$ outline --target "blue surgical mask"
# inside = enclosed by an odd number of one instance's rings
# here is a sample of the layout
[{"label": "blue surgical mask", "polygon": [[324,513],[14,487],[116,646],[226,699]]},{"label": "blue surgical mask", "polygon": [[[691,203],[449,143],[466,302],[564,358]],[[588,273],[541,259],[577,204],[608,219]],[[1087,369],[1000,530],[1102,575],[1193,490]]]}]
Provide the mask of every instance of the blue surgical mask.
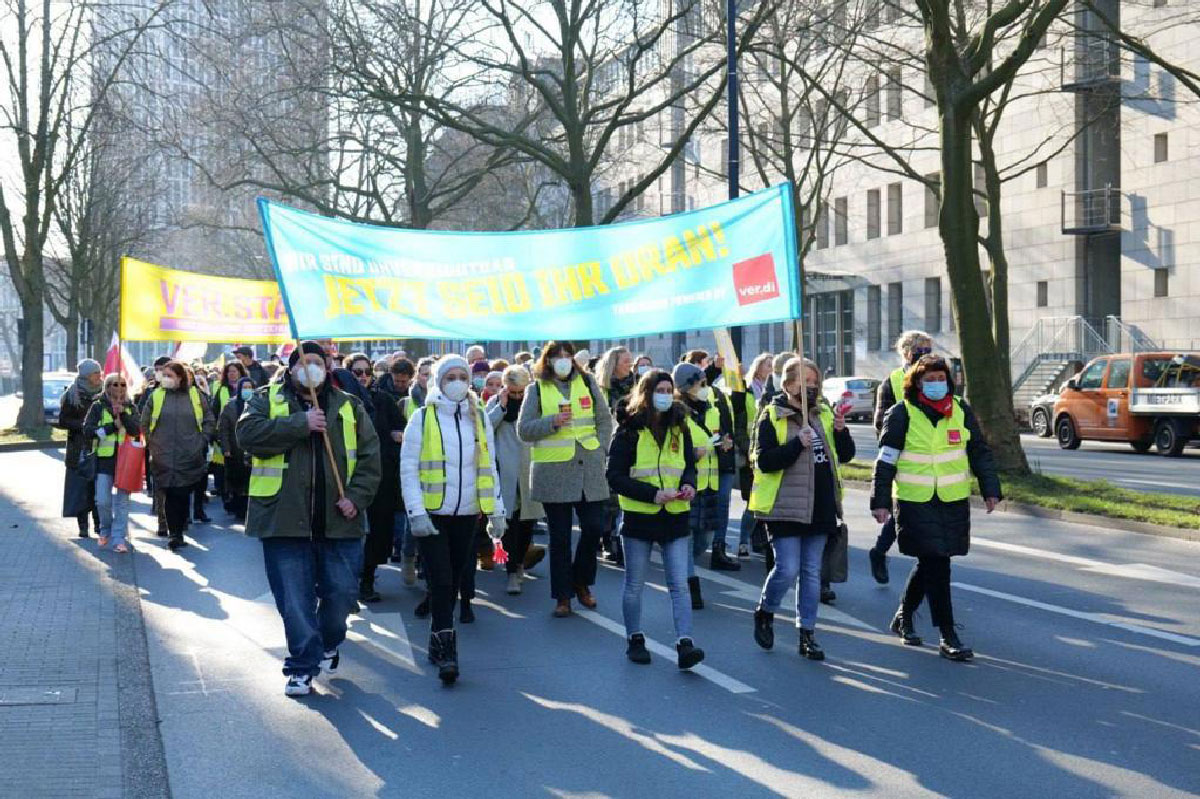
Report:
[{"label": "blue surgical mask", "polygon": [[947,381],[928,381],[922,383],[922,391],[927,398],[934,401],[938,401],[944,399],[947,395],[949,390]]},{"label": "blue surgical mask", "polygon": [[253,398],[254,393],[253,389],[247,388],[243,388],[240,393],[241,397],[244,401],[248,401]]},{"label": "blue surgical mask", "polygon": [[656,411],[663,413],[667,412],[672,407],[674,400],[673,395],[656,393],[652,395],[653,405]]},{"label": "blue surgical mask", "polygon": [[485,385],[485,378],[481,377],[476,377],[472,379],[472,386],[478,391],[483,389]]}]

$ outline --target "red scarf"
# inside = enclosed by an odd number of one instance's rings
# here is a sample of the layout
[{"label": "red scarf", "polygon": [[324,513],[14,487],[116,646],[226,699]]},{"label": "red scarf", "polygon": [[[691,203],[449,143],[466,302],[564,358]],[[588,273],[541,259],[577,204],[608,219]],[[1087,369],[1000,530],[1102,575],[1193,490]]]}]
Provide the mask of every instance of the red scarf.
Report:
[{"label": "red scarf", "polygon": [[922,392],[918,392],[918,399],[919,403],[936,411],[941,414],[944,418],[949,418],[953,412],[953,395],[949,393],[942,400],[934,401],[926,397]]}]

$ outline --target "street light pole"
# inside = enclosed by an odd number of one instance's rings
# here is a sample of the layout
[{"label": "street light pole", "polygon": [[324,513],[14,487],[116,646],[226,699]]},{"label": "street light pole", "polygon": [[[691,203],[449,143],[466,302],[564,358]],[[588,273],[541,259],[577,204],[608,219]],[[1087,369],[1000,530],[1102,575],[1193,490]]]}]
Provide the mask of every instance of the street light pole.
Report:
[{"label": "street light pole", "polygon": [[[738,199],[739,191],[740,142],[738,105],[738,78],[735,28],[737,11],[737,0],[726,0],[727,44],[727,110],[728,150],[727,155],[728,187],[728,200]],[[730,329],[730,336],[736,352],[741,356],[742,340],[742,327],[735,326]]]}]

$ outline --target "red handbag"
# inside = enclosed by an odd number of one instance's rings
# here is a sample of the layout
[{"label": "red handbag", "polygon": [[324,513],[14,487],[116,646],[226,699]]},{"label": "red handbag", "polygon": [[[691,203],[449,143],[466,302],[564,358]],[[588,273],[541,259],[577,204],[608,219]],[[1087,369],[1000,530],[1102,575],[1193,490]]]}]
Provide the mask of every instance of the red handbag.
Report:
[{"label": "red handbag", "polygon": [[114,486],[118,489],[131,493],[136,493],[141,490],[144,484],[146,459],[145,454],[145,445],[141,438],[126,436],[120,445],[117,453],[114,480]]}]

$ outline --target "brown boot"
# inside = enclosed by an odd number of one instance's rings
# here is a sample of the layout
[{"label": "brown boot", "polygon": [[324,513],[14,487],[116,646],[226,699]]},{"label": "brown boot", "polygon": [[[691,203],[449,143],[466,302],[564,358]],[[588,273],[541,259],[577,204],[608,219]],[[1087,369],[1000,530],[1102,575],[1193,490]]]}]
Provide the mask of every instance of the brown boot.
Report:
[{"label": "brown boot", "polygon": [[556,607],[553,613],[554,617],[559,618],[564,618],[570,616],[572,612],[570,598],[564,598],[557,601]]},{"label": "brown boot", "polygon": [[597,603],[588,586],[576,586],[576,595],[581,605],[588,609],[596,609]]}]

